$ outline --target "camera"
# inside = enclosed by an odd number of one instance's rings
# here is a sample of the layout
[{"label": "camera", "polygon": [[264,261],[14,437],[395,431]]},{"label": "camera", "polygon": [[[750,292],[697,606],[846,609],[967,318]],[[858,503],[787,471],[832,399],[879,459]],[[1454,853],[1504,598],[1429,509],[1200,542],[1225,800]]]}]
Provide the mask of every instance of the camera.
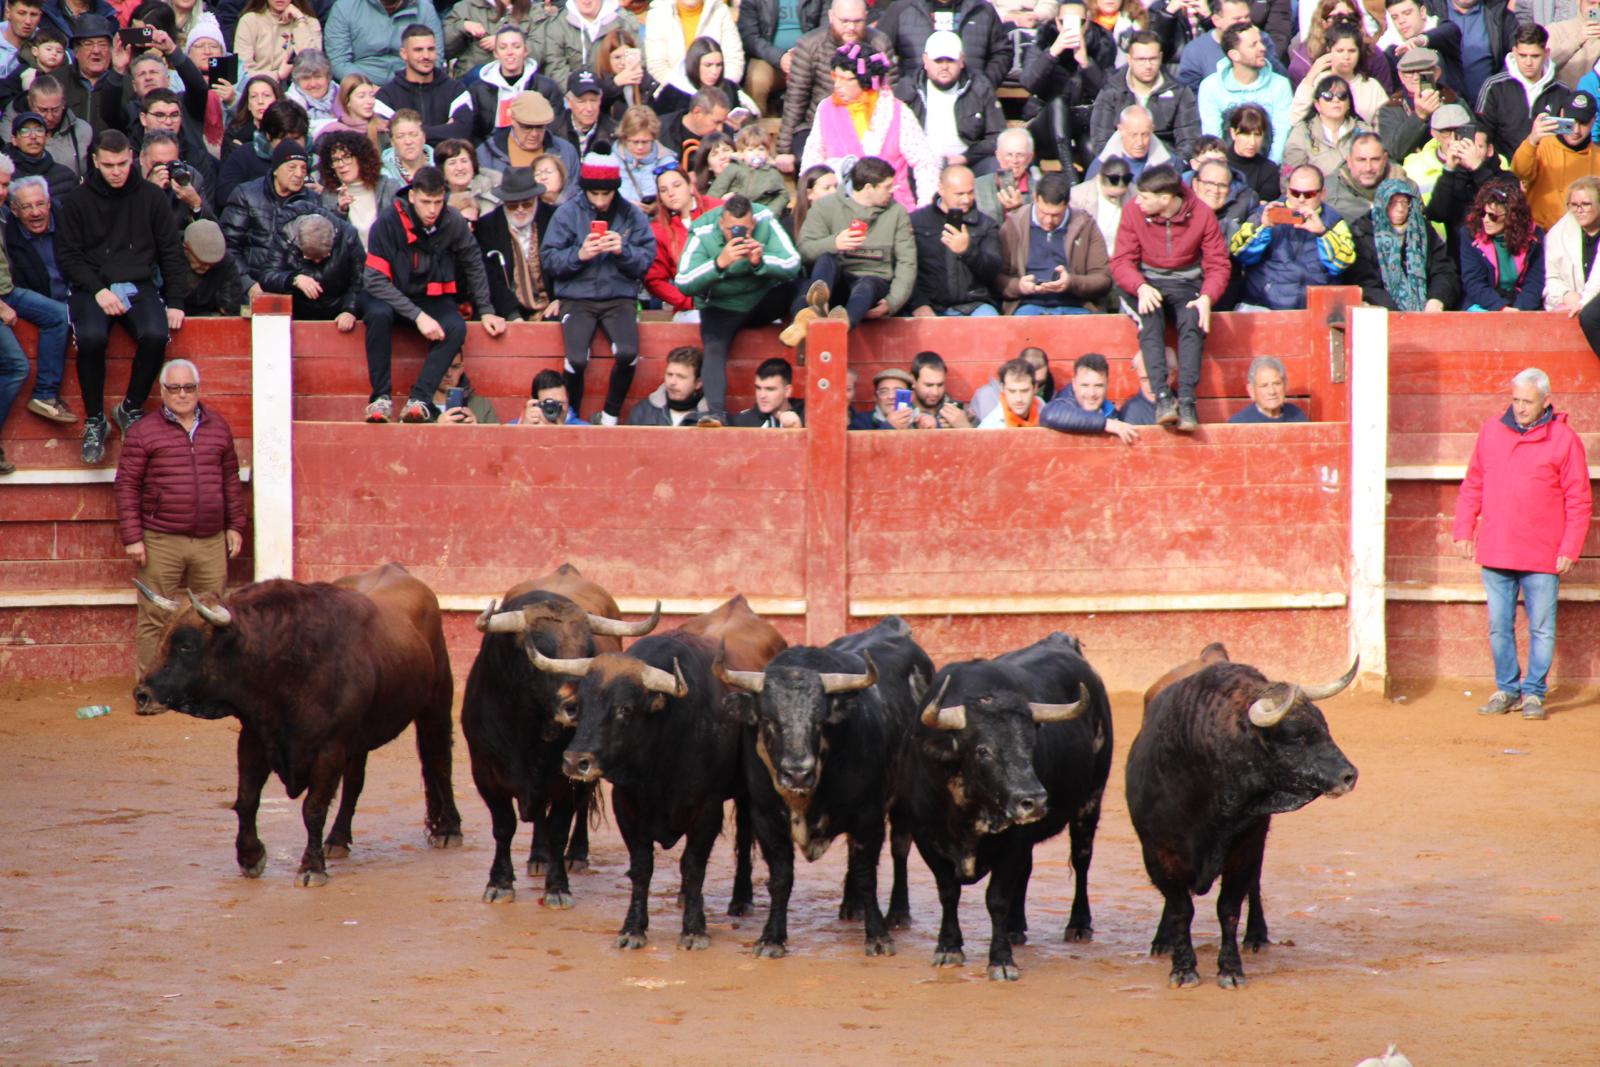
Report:
[{"label": "camera", "polygon": [[188,187],[193,181],[193,171],[188,165],[180,161],[175,161],[167,165],[167,172],[172,184]]},{"label": "camera", "polygon": [[565,405],[561,400],[548,398],[538,400],[539,407],[544,418],[549,423],[558,425],[564,423]]}]

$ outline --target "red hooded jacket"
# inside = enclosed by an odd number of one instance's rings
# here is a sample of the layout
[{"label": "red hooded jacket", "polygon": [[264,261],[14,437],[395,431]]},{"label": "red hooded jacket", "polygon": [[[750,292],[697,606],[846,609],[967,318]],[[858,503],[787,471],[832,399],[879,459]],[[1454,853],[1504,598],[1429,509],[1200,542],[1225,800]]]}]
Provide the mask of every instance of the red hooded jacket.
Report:
[{"label": "red hooded jacket", "polygon": [[1222,298],[1230,277],[1232,263],[1213,210],[1197,198],[1189,187],[1183,186],[1183,205],[1171,219],[1147,215],[1139,208],[1135,194],[1130,193],[1125,202],[1110,263],[1112,278],[1116,285],[1132,295],[1147,281],[1143,272],[1146,267],[1170,270],[1201,268],[1201,292],[1210,297],[1214,307]]},{"label": "red hooded jacket", "polygon": [[1452,536],[1455,541],[1476,540],[1476,561],[1483,567],[1555,574],[1558,556],[1577,561],[1591,520],[1591,490],[1585,450],[1577,434],[1568,426],[1566,414],[1552,412],[1524,433],[1514,429],[1514,418],[1509,408],[1505,414],[1484,423],[1458,497]]}]

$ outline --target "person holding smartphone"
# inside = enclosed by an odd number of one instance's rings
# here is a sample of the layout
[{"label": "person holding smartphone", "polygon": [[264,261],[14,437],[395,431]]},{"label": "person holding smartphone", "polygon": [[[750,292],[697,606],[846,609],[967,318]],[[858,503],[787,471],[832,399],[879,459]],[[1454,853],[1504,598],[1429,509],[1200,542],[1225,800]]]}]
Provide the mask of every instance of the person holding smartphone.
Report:
[{"label": "person holding smartphone", "polygon": [[975,180],[972,170],[962,164],[944,167],[934,202],[911,213],[910,224],[917,247],[917,275],[908,304],[914,317],[953,316],[994,316],[1000,314],[991,283],[1001,269],[1001,245],[997,221],[976,209]]},{"label": "person holding smartphone", "polygon": [[497,424],[499,420],[493,404],[488,400],[475,394],[464,368],[464,352],[457,351],[441,380],[431,402],[440,412],[438,421],[444,425]]},{"label": "person holding smartphone", "polygon": [[1537,116],[1527,138],[1512,156],[1510,171],[1523,183],[1536,225],[1547,230],[1562,218],[1566,208],[1566,193],[1573,181],[1581,177],[1600,175],[1600,145],[1594,144],[1591,137],[1596,117],[1596,98],[1586,91],[1574,94],[1554,115],[1548,113]]}]

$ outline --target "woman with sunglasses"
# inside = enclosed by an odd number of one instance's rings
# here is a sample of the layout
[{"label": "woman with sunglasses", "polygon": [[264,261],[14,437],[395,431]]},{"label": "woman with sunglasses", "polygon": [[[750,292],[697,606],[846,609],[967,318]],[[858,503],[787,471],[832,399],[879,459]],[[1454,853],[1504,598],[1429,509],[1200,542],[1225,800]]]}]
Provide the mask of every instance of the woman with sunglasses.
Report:
[{"label": "woman with sunglasses", "polygon": [[674,283],[680,259],[689,239],[689,224],[707,211],[721,205],[723,200],[699,194],[690,178],[674,160],[658,168],[656,175],[658,208],[651,225],[656,241],[656,256],[644,279],[645,289],[674,312],[673,322],[698,322],[699,318],[692,298],[683,293]]},{"label": "woman with sunglasses", "polygon": [[1094,218],[1106,245],[1108,256],[1114,252],[1114,244],[1122,213],[1133,178],[1131,167],[1125,158],[1118,156],[1105,159],[1094,177],[1075,184],[1069,195],[1069,203],[1072,208],[1085,212]]},{"label": "woman with sunglasses", "polygon": [[1347,158],[1354,137],[1359,128],[1351,112],[1351,93],[1349,84],[1337,75],[1328,74],[1321,78],[1316,88],[1314,112],[1292,128],[1287,139],[1283,160],[1285,172],[1306,162],[1315,165],[1327,179],[1336,174]]},{"label": "woman with sunglasses", "polygon": [[1479,190],[1461,233],[1459,259],[1464,309],[1471,311],[1535,311],[1543,308],[1545,270],[1544,261],[1544,235],[1533,222],[1530,208],[1519,182],[1508,178],[1487,181]]},{"label": "woman with sunglasses", "polygon": [[1345,81],[1351,113],[1368,125],[1376,126],[1378,112],[1388,100],[1389,92],[1380,81],[1369,74],[1369,59],[1363,51],[1364,44],[1359,27],[1350,21],[1334,24],[1328,31],[1323,52],[1312,62],[1304,79],[1299,83],[1291,103],[1290,119],[1297,124],[1311,115],[1324,78],[1335,76]]}]

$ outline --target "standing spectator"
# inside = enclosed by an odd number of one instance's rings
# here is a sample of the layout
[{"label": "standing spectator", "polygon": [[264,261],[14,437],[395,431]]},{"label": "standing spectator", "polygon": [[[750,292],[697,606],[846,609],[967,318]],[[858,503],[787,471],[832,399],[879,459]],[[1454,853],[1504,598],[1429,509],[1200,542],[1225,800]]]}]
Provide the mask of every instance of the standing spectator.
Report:
[{"label": "standing spectator", "polygon": [[1345,163],[1329,180],[1325,188],[1324,201],[1345,219],[1352,222],[1370,211],[1379,184],[1385,179],[1404,177],[1404,172],[1392,163],[1379,135],[1370,131],[1362,131],[1353,137]]},{"label": "standing spectator", "polygon": [[1363,301],[1398,311],[1436,312],[1455,307],[1460,297],[1459,272],[1437,233],[1424,222],[1417,202],[1421,194],[1408,178],[1388,179],[1380,184],[1369,214],[1352,222],[1351,229],[1356,249],[1356,260],[1344,277],[1347,283],[1361,286]]},{"label": "standing spectator", "polygon": [[[1334,284],[1355,260],[1355,249],[1349,225],[1322,201],[1324,178],[1319,168],[1305,163],[1289,173],[1285,201],[1264,205],[1231,237],[1230,249],[1244,276],[1243,298],[1250,306],[1272,310],[1299,310],[1307,305],[1307,287]],[[1288,210],[1294,217],[1293,221],[1270,222],[1268,217]]]},{"label": "standing spectator", "polygon": [[560,305],[550,298],[550,281],[545,277],[540,260],[540,228],[537,217],[540,197],[546,190],[530,168],[512,168],[503,175],[495,192],[501,206],[480,218],[473,232],[483,252],[493,302],[497,314],[510,321],[535,321],[557,318]]},{"label": "standing spectator", "polygon": [[1033,368],[1025,359],[1017,358],[1004,363],[996,374],[1000,385],[998,401],[978,423],[977,429],[999,429],[1036,427],[1040,425],[1040,414],[1044,405],[1037,395]]},{"label": "standing spectator", "polygon": [[73,74],[62,71],[67,106],[80,118],[88,122],[95,134],[108,126],[108,118],[103,112],[100,90],[105,87],[113,73],[111,40],[116,28],[115,20],[91,13],[78,17],[75,28],[61,28],[69,37],[74,56]]},{"label": "standing spectator", "polygon": [[795,279],[800,269],[800,256],[776,216],[768,209],[757,206],[740,194],[696,219],[690,227],[689,240],[679,260],[675,286],[693,299],[700,314],[700,329],[704,355],[702,370],[708,410],[717,421],[726,421],[726,363],[734,339],[741,330],[770,323],[789,312],[795,293]]},{"label": "standing spectator", "polygon": [[[0,297],[5,309],[0,311],[0,325],[11,328],[19,318],[34,325],[39,332],[35,351],[37,370],[27,410],[62,425],[77,423],[77,419],[60,395],[69,331],[69,316],[66,285],[55,265],[54,233],[49,192],[42,179],[19,179],[10,186],[10,216],[4,221],[5,251],[0,260],[11,288]],[[0,407],[0,421],[9,407],[10,400]],[[26,378],[26,357],[20,361]]]},{"label": "standing spectator", "polygon": [[[1125,206],[1111,266],[1113,280],[1131,299],[1138,316],[1140,348],[1152,382],[1158,382],[1157,424],[1192,433],[1199,425],[1195,407],[1205,335],[1209,332],[1212,308],[1226,293],[1231,267],[1215,214],[1186,187],[1172,167],[1162,166],[1148,169],[1136,184],[1135,201]],[[1168,389],[1164,335],[1168,320],[1175,324],[1178,338],[1179,385],[1176,399]]]},{"label": "standing spectator", "polygon": [[645,24],[643,47],[648,73],[665,88],[682,67],[686,56],[700,39],[708,39],[720,45],[725,77],[736,87],[743,77],[745,68],[745,53],[736,22],[736,14],[724,0],[651,0]]},{"label": "standing spectator", "polygon": [[494,312],[480,251],[464,218],[445,205],[446,187],[442,172],[431,166],[418,170],[404,197],[385,207],[369,233],[361,317],[366,327],[366,350],[371,387],[366,422],[391,421],[391,335],[397,318],[408,322],[430,345],[418,378],[411,388],[402,416],[405,422],[432,422],[437,416],[430,400],[449,363],[464,343],[467,327],[456,304],[463,295],[470,300],[488,335],[495,338],[505,332],[505,320]]},{"label": "standing spectator", "polygon": [[1007,126],[992,85],[982,73],[966,69],[961,40],[953,31],[938,31],[928,36],[920,69],[910,76],[902,76],[893,93],[909,109],[923,129],[931,148],[943,165],[965,165],[977,173],[992,173],[996,167],[994,156],[996,139]]},{"label": "standing spectator", "polygon": [[1115,404],[1108,397],[1109,366],[1105,357],[1098,353],[1086,353],[1075,360],[1071,390],[1051,400],[1040,412],[1039,425],[1062,432],[1094,435],[1102,433],[1110,434],[1130,446],[1137,443],[1139,434],[1135,428],[1119,418]]},{"label": "standing spectator", "polygon": [[619,164],[606,145],[600,145],[583,161],[578,183],[582,193],[558,207],[540,250],[543,272],[553,280],[553,294],[561,303],[567,391],[574,411],[581,407],[590,345],[598,328],[611,342],[614,359],[608,390],[599,419],[601,425],[617,425],[634,373],[639,350],[637,302],[641,282],[657,251],[647,216],[617,193],[621,183]]},{"label": "standing spectator", "polygon": [[710,413],[702,388],[701,372],[702,354],[700,349],[690,346],[680,346],[669,351],[665,360],[662,384],[629,410],[626,423],[633,426],[672,426],[695,425]]},{"label": "standing spectator", "polygon": [[1154,137],[1181,156],[1188,157],[1193,142],[1201,133],[1196,98],[1192,90],[1171,78],[1163,71],[1161,43],[1156,34],[1148,30],[1135,31],[1127,40],[1127,68],[1108,77],[1105,86],[1095,99],[1090,134],[1090,151],[1097,157],[1110,141],[1125,110],[1134,104],[1142,107],[1150,115]]},{"label": "standing spectator", "polygon": [[1108,258],[1114,252],[1116,232],[1119,228],[1122,210],[1133,179],[1131,168],[1126,160],[1114,158],[1104,161],[1094,177],[1073,186],[1069,199],[1071,207],[1093,218],[1104,242]]},{"label": "standing spectator", "polygon": [[242,73],[271,75],[282,85],[289,84],[295,53],[322,48],[322,28],[311,0],[250,0],[236,25],[233,42]]},{"label": "standing spectator", "polygon": [[1479,190],[1467,218],[1458,248],[1464,307],[1468,311],[1542,310],[1545,286],[1544,242],[1519,183],[1509,179],[1496,179]]},{"label": "standing spectator", "polygon": [[[490,61],[457,74],[466,83],[471,103],[472,139],[481,142],[511,123],[510,108],[523,92],[537,91],[549,102],[560,95],[560,86],[541,72],[537,63],[530,60],[527,38],[523,30],[514,25],[504,25],[492,34],[477,39],[492,43],[493,52]],[[453,9],[449,18],[454,19],[472,0],[468,0]],[[569,79],[569,100],[571,96],[571,78],[594,77],[584,72],[575,72]]]},{"label": "standing spectator", "polygon": [[754,405],[735,416],[731,423],[734,427],[798,429],[804,426],[803,402],[792,398],[793,368],[785,359],[774,357],[766,360],[756,368],[754,387]]},{"label": "standing spectator", "polygon": [[792,348],[803,340],[809,320],[824,313],[831,301],[836,310],[842,308],[853,330],[866,319],[893,316],[910,297],[917,275],[916,245],[905,209],[894,199],[894,170],[886,161],[868,155],[856,163],[851,174],[852,192],[841,192],[815,203],[808,214],[798,244],[801,256],[812,265],[807,290],[798,296],[794,305],[795,323],[779,338]]},{"label": "standing spectator", "polygon": [[967,68],[981,74],[994,86],[1002,83],[1012,67],[1012,50],[1000,16],[988,0],[895,0],[877,20],[877,29],[888,37],[895,52],[900,58],[900,79],[908,79],[915,76],[928,39],[936,31],[951,32],[958,37],[964,48]]},{"label": "standing spectator", "polygon": [[1286,77],[1270,69],[1267,63],[1267,46],[1259,29],[1253,26],[1235,27],[1224,32],[1221,42],[1226,58],[1215,71],[1203,80],[1197,93],[1197,105],[1203,132],[1215,135],[1222,133],[1226,113],[1245,103],[1255,103],[1267,113],[1274,134],[1268,154],[1273,161],[1281,161],[1290,121],[1293,92]]},{"label": "standing spectator", "polygon": [[693,220],[721,204],[722,200],[697,193],[688,177],[674,165],[657,176],[658,208],[651,224],[656,244],[655,258],[644,278],[646,290],[674,312],[674,322],[699,322],[693,300],[675,285],[681,256],[689,241],[689,231]]},{"label": "standing spectator", "polygon": [[[1536,23],[1517,27],[1511,52],[1506,58],[1503,71],[1494,74],[1485,81],[1476,100],[1476,113],[1495,153],[1509,158],[1528,137],[1536,114],[1556,112],[1573,93],[1570,89],[1558,81],[1548,48],[1549,33]],[[1596,27],[1596,37],[1600,40],[1600,21],[1587,20]]]},{"label": "standing spectator", "polygon": [[[1511,403],[1501,416],[1488,420],[1482,428],[1458,496],[1452,534],[1459,556],[1479,563],[1488,599],[1489,635],[1497,692],[1478,712],[1488,715],[1503,714],[1520,707],[1524,719],[1544,719],[1548,672],[1554,656],[1559,579],[1577,562],[1590,524],[1592,502],[1586,455],[1580,438],[1550,403],[1550,381],[1543,371],[1529,367],[1512,379]],[[1516,649],[1515,608],[1520,589],[1530,632],[1527,672],[1521,672]]]},{"label": "standing spectator", "polygon": [[[1596,100],[1585,91],[1573,95],[1561,108],[1557,116],[1542,114],[1535,119],[1527,139],[1518,147],[1511,160],[1511,171],[1522,182],[1536,223],[1545,229],[1559,221],[1565,191],[1578,177],[1600,175],[1600,146],[1594,143],[1591,136],[1596,116]],[[1558,133],[1558,120],[1569,120],[1572,132]]]},{"label": "standing spectator", "polygon": [[1569,318],[1577,317],[1591,349],[1600,355],[1600,304],[1593,299],[1600,294],[1600,271],[1597,267],[1596,249],[1600,247],[1600,178],[1590,176],[1578,179],[1568,190],[1566,214],[1550,229],[1546,242],[1544,308],[1550,311],[1564,311]]},{"label": "standing spectator", "polygon": [[551,131],[558,138],[572,145],[580,157],[588,153],[596,141],[612,142],[616,139],[617,121],[603,109],[603,87],[594,74],[588,71],[578,71],[568,76],[565,97],[566,107],[557,116]]},{"label": "standing spectator", "polygon": [[401,75],[406,63],[402,56],[402,32],[412,24],[423,24],[432,29],[437,37],[443,31],[432,0],[334,0],[326,18],[323,35],[324,47],[336,78],[342,80],[351,73],[361,73],[380,86]]},{"label": "standing spectator", "polygon": [[363,136],[346,130],[327,133],[318,143],[318,160],[322,207],[339,215],[351,224],[364,247],[367,242],[369,232],[379,213],[391,204],[400,191],[401,184],[382,174],[381,159],[371,141]]},{"label": "standing spectator", "polygon": [[[1061,5],[1051,23],[1039,29],[1025,54],[1018,81],[1041,105],[1031,125],[1033,133],[1045,146],[1046,155],[1054,157],[1065,170],[1087,165],[1095,153],[1092,146],[1093,110],[1107,78],[1099,60],[1090,54],[1086,34],[1100,30],[1091,23],[1086,28],[1078,5]],[[984,203],[980,189],[980,207]]]},{"label": "standing spectator", "polygon": [[538,40],[529,42],[530,50],[545,75],[561,85],[575,71],[587,69],[600,73],[597,55],[601,42],[615,29],[627,34],[636,53],[642,30],[638,18],[615,0],[566,0],[565,4],[538,24]]},{"label": "standing spectator", "polygon": [[1518,24],[1516,15],[1506,0],[1427,0],[1427,10],[1442,23],[1447,21],[1461,29],[1461,53],[1462,87],[1467,100],[1476,100],[1483,84],[1494,73],[1502,69],[1506,55],[1511,51]]},{"label": "standing spectator", "polygon": [[239,556],[246,527],[246,507],[234,438],[225,417],[200,403],[198,369],[188,360],[176,359],[161,368],[162,414],[128,430],[117,468],[115,494],[120,538],[148,595],[139,599],[136,628],[136,650],[140,677],[152,665],[166,621],[166,614],[148,594],[173,599],[186,590],[191,596],[222,593],[227,579],[227,559]]},{"label": "standing spectator", "polygon": [[77,350],[78,377],[85,404],[85,431],[81,457],[88,466],[102,463],[108,427],[104,409],[105,354],[112,320],[119,320],[135,339],[135,356],[126,395],[113,414],[122,432],[143,416],[143,409],[164,358],[170,329],[181,328],[184,315],[176,304],[188,282],[179,233],[162,192],[134,172],[132,148],[123,134],[109,129],[97,134],[91,150],[94,173],[64,201],[59,235],[55,248],[63,274],[71,288],[69,306]]},{"label": "standing spectator", "polygon": [[1244,104],[1232,110],[1227,117],[1227,158],[1230,166],[1242,177],[1259,198],[1265,201],[1276,200],[1281,194],[1280,176],[1281,168],[1268,155],[1267,146],[1272,143],[1276,135],[1270,118],[1265,109],[1256,104]]},{"label": "standing spectator", "polygon": [[1358,128],[1351,111],[1351,88],[1344,79],[1335,75],[1327,75],[1321,79],[1316,91],[1314,112],[1290,131],[1286,145],[1283,163],[1286,169],[1309,163],[1315,166],[1327,177],[1336,173],[1343,164]]},{"label": "standing spectator", "polygon": [[913,316],[995,316],[999,314],[991,284],[1002,269],[1000,232],[995,221],[975,209],[974,178],[970,167],[948,164],[941,173],[939,191],[931,203],[910,214],[910,224],[917,248],[917,277],[906,306]]},{"label": "standing spectator", "polygon": [[1307,414],[1299,406],[1286,401],[1286,369],[1281,361],[1268,355],[1252,358],[1247,375],[1247,391],[1252,403],[1228,418],[1228,424],[1246,424],[1295,423],[1309,421]]},{"label": "standing spectator", "polygon": [[769,102],[773,93],[785,87],[794,49],[804,33],[815,30],[821,22],[824,5],[822,0],[798,0],[794,3],[775,0],[743,0],[738,6],[738,27],[746,58],[745,86],[761,114],[770,114]]},{"label": "standing spectator", "polygon": [[183,246],[192,282],[183,297],[181,306],[187,318],[199,315],[238,316],[245,302],[245,293],[237,267],[228,254],[226,242],[217,223],[207,218],[191,223],[184,231]]},{"label": "standing spectator", "polygon": [[401,54],[405,68],[378,91],[375,111],[380,118],[391,119],[402,111],[414,111],[420,116],[428,144],[435,146],[446,140],[465,137],[473,131],[472,98],[462,83],[438,69],[437,32],[426,24],[412,24],[402,32]]},{"label": "standing spectator", "polygon": [[887,64],[880,55],[864,55],[861,44],[851,44],[835,53],[832,69],[834,93],[817,107],[812,132],[806,143],[802,168],[825,162],[841,173],[849,161],[872,157],[884,160],[892,169],[894,199],[908,212],[929,201],[937,187],[939,162],[914,115],[887,89]]},{"label": "standing spectator", "polygon": [[778,166],[785,174],[808,169],[797,162],[806,146],[816,109],[834,93],[832,66],[839,48],[859,42],[865,55],[882,55],[889,62],[888,79],[893,85],[898,72],[890,39],[877,29],[868,29],[866,0],[832,0],[825,25],[803,34],[790,53],[783,113],[776,145]]},{"label": "standing spectator", "polygon": [[446,55],[450,61],[449,71],[456,77],[466,79],[472,70],[479,69],[486,75],[492,62],[501,58],[502,35],[516,39],[525,60],[528,52],[527,43],[548,12],[541,0],[459,0],[443,18],[443,41]]},{"label": "standing spectator", "polygon": [[1052,172],[1040,180],[1031,209],[1009,214],[1000,229],[1002,263],[996,280],[1008,314],[1021,316],[1083,314],[1098,310],[1098,301],[1111,287],[1105,243],[1091,214],[1072,210],[1068,203],[1069,187],[1063,174]]}]

